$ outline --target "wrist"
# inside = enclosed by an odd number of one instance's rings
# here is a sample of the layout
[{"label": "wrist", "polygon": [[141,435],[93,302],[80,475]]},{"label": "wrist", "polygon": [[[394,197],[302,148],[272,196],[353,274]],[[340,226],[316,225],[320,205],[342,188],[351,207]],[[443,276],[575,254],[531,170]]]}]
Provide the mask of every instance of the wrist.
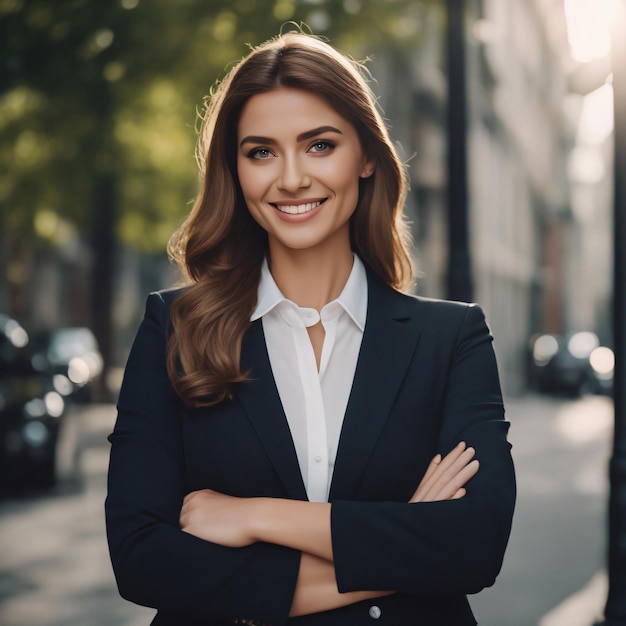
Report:
[{"label": "wrist", "polygon": [[250,498],[250,509],[248,517],[249,521],[249,532],[254,542],[270,542],[267,531],[271,524],[270,518],[272,511],[272,507],[268,505],[271,499],[263,497]]}]

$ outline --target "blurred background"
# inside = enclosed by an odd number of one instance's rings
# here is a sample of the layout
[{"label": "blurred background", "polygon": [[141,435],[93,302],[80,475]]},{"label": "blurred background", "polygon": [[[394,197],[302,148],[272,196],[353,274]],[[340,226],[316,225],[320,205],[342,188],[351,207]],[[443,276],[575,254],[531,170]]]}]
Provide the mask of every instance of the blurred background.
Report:
[{"label": "blurred background", "polygon": [[495,587],[471,599],[480,625],[547,626],[590,624],[601,612],[606,593],[605,569],[607,470],[613,415],[611,392],[614,363],[612,333],[613,96],[609,30],[624,0],[178,0],[0,0],[0,521],[0,623],[14,626],[147,625],[154,612],[131,605],[118,598],[107,555],[102,516],[108,446],[122,370],[149,291],[171,286],[178,278],[165,253],[166,241],[188,212],[198,186],[194,152],[198,111],[211,87],[248,48],[278,33],[286,22],[302,23],[356,59],[369,59],[372,84],[410,174],[411,190],[406,209],[413,231],[418,278],[415,292],[427,296],[473,300],[482,303],[494,335],[520,482],[518,511],[504,569]]}]

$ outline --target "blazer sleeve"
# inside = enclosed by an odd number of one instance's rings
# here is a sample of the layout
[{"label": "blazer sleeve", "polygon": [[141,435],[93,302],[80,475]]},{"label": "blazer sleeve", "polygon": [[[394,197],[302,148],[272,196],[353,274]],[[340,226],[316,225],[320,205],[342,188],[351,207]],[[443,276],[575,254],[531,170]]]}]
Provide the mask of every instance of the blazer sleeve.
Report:
[{"label": "blazer sleeve", "polygon": [[165,367],[166,336],[169,323],[168,307],[159,293],[149,295],[145,315],[133,345],[126,368],[118,405],[118,416],[114,431],[110,436],[111,448],[106,509],[107,533],[111,558],[120,593],[125,598],[139,604],[196,619],[225,618],[255,619],[274,624],[283,624],[288,616],[299,568],[300,553],[280,546],[260,543],[244,548],[232,549],[205,541],[179,530],[179,515],[185,493],[184,460],[178,421],[178,399],[170,384]]},{"label": "blazer sleeve", "polygon": [[467,485],[467,495],[460,500],[422,503],[337,501],[332,504],[331,521],[334,560],[339,590],[343,592],[357,590],[393,590],[410,593],[436,595],[477,592],[493,583],[501,567],[511,527],[516,491],[513,464],[506,435],[509,424],[505,420],[495,357],[490,334],[480,306],[466,306],[450,361],[444,395],[438,449],[444,455],[462,440],[475,448],[480,465],[478,473]]}]

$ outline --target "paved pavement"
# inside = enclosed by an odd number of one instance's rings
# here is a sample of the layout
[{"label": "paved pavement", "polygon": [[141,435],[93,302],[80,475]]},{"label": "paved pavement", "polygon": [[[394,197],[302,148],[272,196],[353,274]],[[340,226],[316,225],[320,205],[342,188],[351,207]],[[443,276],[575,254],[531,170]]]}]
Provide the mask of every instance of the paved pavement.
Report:
[{"label": "paved pavement", "polygon": [[512,533],[503,569],[494,587],[480,593],[471,602],[481,626],[590,626],[601,615],[606,596],[605,556],[606,544],[607,471],[613,420],[613,406],[608,398],[591,396],[571,402],[536,396],[507,401],[507,414],[512,424],[510,433],[518,480],[518,499]]},{"label": "paved pavement", "polygon": [[[532,395],[507,402],[518,475],[519,493],[515,523],[503,571],[495,586],[470,599],[481,626],[589,626],[601,611],[607,589],[604,568],[605,516],[607,485],[606,475],[612,419],[611,402],[605,398],[590,397],[571,403]],[[76,411],[68,422],[67,441],[77,441],[79,453],[63,460],[61,484],[50,493],[33,494],[0,502],[0,623],[4,626],[148,626],[155,611],[124,602],[117,594],[104,538],[103,506],[108,449],[105,436],[112,428],[115,412],[111,405],[95,405]]]},{"label": "paved pavement", "polygon": [[69,431],[67,440],[75,436],[79,441],[79,453],[74,462],[63,461],[61,470],[63,474],[59,487],[48,494],[0,503],[0,622],[3,626],[148,626],[155,611],[124,602],[117,593],[108,555],[103,516],[108,449],[106,437],[114,422],[115,412],[111,405],[88,406],[72,414],[67,424]]}]

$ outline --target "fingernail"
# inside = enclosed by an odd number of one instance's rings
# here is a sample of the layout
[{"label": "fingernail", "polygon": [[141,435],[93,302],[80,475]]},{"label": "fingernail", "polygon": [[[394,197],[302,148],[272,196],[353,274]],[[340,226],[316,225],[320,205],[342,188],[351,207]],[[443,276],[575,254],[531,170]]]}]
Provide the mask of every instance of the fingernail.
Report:
[{"label": "fingernail", "polygon": [[433,461],[434,463],[439,464],[441,461],[441,454],[437,454],[434,458]]}]

